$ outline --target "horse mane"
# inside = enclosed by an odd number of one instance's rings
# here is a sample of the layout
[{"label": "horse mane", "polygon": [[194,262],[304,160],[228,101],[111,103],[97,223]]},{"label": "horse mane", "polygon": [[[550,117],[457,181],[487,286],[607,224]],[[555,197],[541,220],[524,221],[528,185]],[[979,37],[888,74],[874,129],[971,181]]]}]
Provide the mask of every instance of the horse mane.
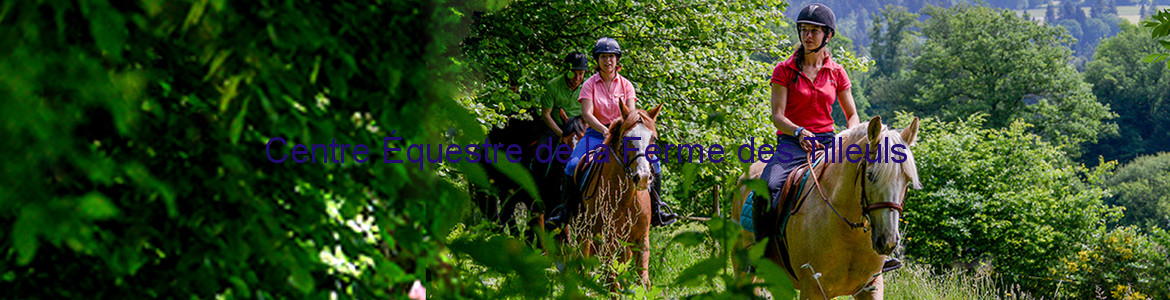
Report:
[{"label": "horse mane", "polygon": [[621,144],[625,132],[639,123],[639,122],[653,132],[657,132],[654,119],[650,117],[649,112],[641,109],[636,109],[627,116],[620,117],[611,122],[609,129],[609,134],[605,139],[604,144],[610,147],[612,151],[610,154],[622,151]]},{"label": "horse mane", "polygon": [[[883,186],[889,184],[889,181],[900,175],[907,176],[910,180],[912,188],[920,189],[921,185],[917,171],[916,163],[913,155],[909,149],[910,144],[904,141],[899,131],[891,130],[884,123],[878,139],[883,142],[889,137],[890,146],[898,144],[906,145],[906,151],[902,152],[906,155],[906,160],[901,163],[877,163],[871,164],[871,168],[876,176],[876,184]],[[868,137],[868,132],[869,122],[867,121],[845,130],[839,133],[837,137],[841,138],[841,144],[834,146],[833,151],[844,151],[845,147],[851,144],[857,144],[861,145],[864,151],[864,145],[871,141]]]}]

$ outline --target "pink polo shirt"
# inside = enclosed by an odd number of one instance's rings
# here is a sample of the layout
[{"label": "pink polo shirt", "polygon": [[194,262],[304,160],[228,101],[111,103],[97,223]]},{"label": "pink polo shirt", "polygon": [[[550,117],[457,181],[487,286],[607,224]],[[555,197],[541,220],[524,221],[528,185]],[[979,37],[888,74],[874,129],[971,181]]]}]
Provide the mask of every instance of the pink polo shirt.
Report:
[{"label": "pink polo shirt", "polygon": [[[787,60],[780,63],[774,68],[771,78],[771,83],[787,87],[787,103],[785,109],[785,116],[798,126],[804,127],[814,133],[833,132],[832,104],[836,102],[838,93],[850,88],[851,82],[844,68],[826,55],[822,68],[817,74],[814,82],[800,72],[794,55]],[[777,135],[784,134],[777,129]]]},{"label": "pink polo shirt", "polygon": [[619,74],[616,77],[612,86],[612,90],[606,86],[599,74],[595,74],[583,82],[578,102],[582,102],[583,99],[592,99],[593,103],[593,114],[602,124],[609,125],[612,121],[621,117],[619,103],[627,99],[631,99],[638,100],[633,86],[631,82]]}]

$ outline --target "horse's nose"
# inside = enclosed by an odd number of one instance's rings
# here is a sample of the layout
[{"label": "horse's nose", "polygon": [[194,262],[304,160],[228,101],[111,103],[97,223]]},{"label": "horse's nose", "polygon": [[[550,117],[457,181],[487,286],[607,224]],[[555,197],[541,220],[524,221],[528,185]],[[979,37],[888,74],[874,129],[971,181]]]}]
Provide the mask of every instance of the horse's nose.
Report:
[{"label": "horse's nose", "polygon": [[879,254],[884,255],[890,255],[897,246],[898,242],[895,240],[891,239],[884,235],[882,235],[873,241],[874,250]]},{"label": "horse's nose", "polygon": [[639,171],[639,175],[637,179],[637,186],[638,190],[647,190],[648,188],[650,176],[649,174],[642,174]]}]

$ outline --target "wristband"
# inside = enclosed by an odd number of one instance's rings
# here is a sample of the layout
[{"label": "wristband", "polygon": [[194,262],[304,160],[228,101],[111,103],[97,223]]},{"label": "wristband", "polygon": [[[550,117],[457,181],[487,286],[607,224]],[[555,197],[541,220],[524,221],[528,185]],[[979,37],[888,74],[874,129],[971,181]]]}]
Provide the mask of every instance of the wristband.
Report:
[{"label": "wristband", "polygon": [[799,127],[794,131],[793,136],[795,137],[799,137],[802,130],[804,130],[804,127]]}]

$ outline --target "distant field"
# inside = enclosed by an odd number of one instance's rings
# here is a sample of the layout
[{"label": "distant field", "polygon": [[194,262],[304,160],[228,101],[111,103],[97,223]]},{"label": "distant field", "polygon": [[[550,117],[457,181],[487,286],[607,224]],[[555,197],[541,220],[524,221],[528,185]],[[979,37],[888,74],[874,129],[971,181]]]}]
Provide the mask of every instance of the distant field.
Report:
[{"label": "distant field", "polygon": [[[1132,5],[1130,6],[1118,6],[1118,11],[1119,17],[1127,20],[1134,25],[1138,24],[1139,18],[1140,6]],[[1036,19],[1042,21],[1045,19],[1046,9],[1042,7],[1043,8],[1031,9],[1025,11]],[[1087,17],[1090,13],[1090,9],[1087,7],[1082,7]],[[1019,15],[1025,10],[1015,10]],[[1167,6],[1159,6],[1155,9],[1163,9]]]}]

